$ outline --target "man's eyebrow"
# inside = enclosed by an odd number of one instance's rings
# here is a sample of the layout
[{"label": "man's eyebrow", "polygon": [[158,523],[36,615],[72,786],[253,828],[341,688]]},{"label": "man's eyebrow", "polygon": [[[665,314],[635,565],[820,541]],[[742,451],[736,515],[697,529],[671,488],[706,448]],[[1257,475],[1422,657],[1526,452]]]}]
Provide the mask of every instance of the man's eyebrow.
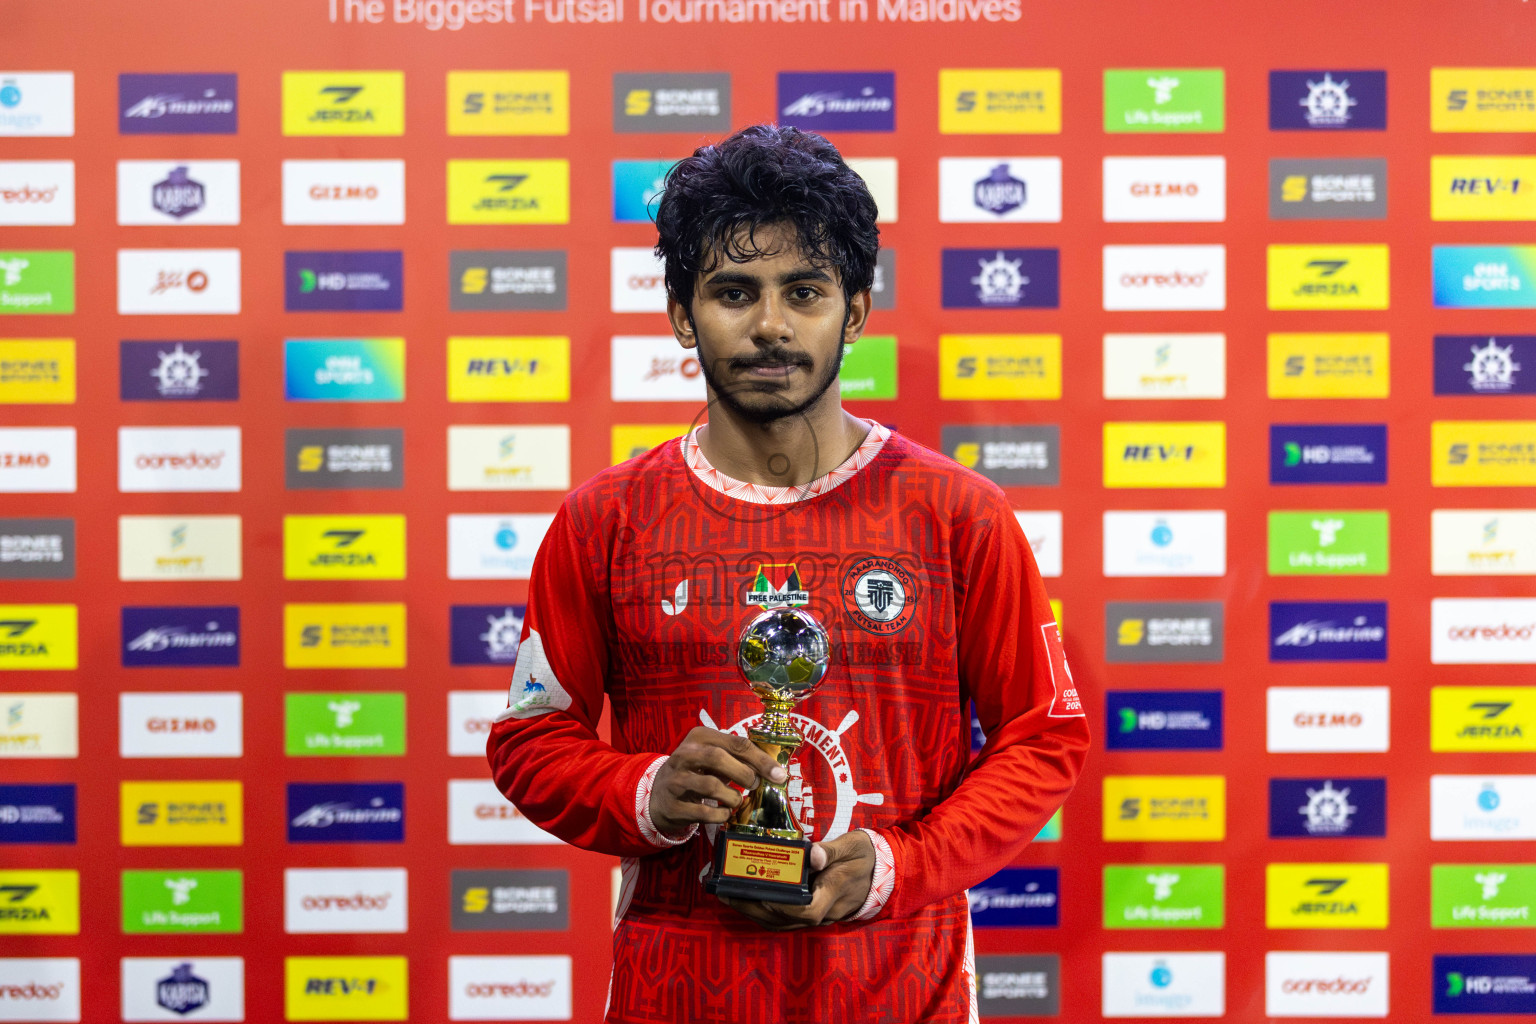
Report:
[{"label": "man's eyebrow", "polygon": [[[707,275],[705,283],[711,285],[762,285],[762,279],[752,274],[738,271],[722,270]],[[826,271],[815,268],[802,268],[786,272],[778,277],[777,283],[781,285],[804,281],[814,281],[832,283],[833,279]]]}]

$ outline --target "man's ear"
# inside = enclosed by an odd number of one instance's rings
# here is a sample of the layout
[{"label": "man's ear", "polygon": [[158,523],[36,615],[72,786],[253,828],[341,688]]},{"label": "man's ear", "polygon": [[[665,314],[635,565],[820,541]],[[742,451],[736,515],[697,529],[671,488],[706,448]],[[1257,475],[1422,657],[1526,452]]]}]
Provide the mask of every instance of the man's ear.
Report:
[{"label": "man's ear", "polygon": [[667,300],[667,314],[676,338],[681,346],[686,349],[695,349],[698,343],[690,311],[669,292]]},{"label": "man's ear", "polygon": [[860,338],[867,323],[872,306],[871,290],[867,289],[850,297],[843,333],[843,343],[850,346]]}]

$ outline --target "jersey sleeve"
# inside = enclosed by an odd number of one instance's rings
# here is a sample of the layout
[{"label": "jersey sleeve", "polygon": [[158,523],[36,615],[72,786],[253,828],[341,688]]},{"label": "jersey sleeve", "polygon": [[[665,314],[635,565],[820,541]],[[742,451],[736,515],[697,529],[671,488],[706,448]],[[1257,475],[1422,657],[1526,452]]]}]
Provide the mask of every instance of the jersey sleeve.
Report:
[{"label": "jersey sleeve", "polygon": [[657,752],[624,754],[598,738],[596,728],[602,712],[612,626],[606,580],[598,581],[582,537],[596,539],[593,524],[577,524],[568,502],[555,517],[534,561],[523,630],[506,708],[495,718],[486,747],[492,776],[501,792],[533,823],[574,846],[618,856],[641,856],[672,845],[661,835],[648,839],[641,826],[649,823],[647,800]]},{"label": "jersey sleeve", "polygon": [[894,856],[895,884],[884,913],[900,917],[975,885],[1010,863],[1046,823],[1074,787],[1090,740],[1084,707],[1070,673],[1050,603],[1023,531],[999,492],[986,515],[958,526],[953,536],[957,577],[958,656],[962,690],[973,702],[987,741],[959,786],[923,817],[882,829]]}]

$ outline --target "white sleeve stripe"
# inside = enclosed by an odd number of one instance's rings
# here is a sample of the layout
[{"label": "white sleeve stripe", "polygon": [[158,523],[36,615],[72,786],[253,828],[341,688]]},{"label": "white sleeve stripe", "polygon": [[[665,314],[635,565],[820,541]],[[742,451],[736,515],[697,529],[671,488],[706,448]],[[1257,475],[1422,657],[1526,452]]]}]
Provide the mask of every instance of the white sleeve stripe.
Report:
[{"label": "white sleeve stripe", "polygon": [[653,761],[642,776],[637,787],[635,805],[636,823],[643,838],[652,845],[663,849],[684,844],[693,838],[698,831],[698,823],[691,825],[687,831],[679,837],[672,837],[662,833],[657,829],[650,815],[650,800],[656,776],[662,766],[668,759],[669,755],[662,755]]},{"label": "white sleeve stripe", "polygon": [[895,879],[895,867],[894,856],[887,840],[875,830],[861,829],[870,839],[875,851],[876,862],[872,877],[870,890],[863,905],[849,920],[859,921],[872,919],[886,906],[893,892]]}]

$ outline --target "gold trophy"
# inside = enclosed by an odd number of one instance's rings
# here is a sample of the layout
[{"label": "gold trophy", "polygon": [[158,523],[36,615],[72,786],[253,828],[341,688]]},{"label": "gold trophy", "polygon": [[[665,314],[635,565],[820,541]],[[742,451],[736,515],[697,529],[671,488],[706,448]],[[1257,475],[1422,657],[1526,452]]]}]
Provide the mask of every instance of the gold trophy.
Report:
[{"label": "gold trophy", "polygon": [[[810,903],[810,844],[791,810],[786,783],[775,783],[760,777],[716,838],[713,869],[704,882],[706,891],[732,898],[801,905]],[[748,729],[748,739],[787,769],[791,757],[803,741],[789,715],[798,702],[812,695],[821,683],[830,661],[831,647],[827,632],[813,616],[798,608],[778,607],[761,612],[745,629],[738,644],[738,667],[764,706],[760,727]]]}]

